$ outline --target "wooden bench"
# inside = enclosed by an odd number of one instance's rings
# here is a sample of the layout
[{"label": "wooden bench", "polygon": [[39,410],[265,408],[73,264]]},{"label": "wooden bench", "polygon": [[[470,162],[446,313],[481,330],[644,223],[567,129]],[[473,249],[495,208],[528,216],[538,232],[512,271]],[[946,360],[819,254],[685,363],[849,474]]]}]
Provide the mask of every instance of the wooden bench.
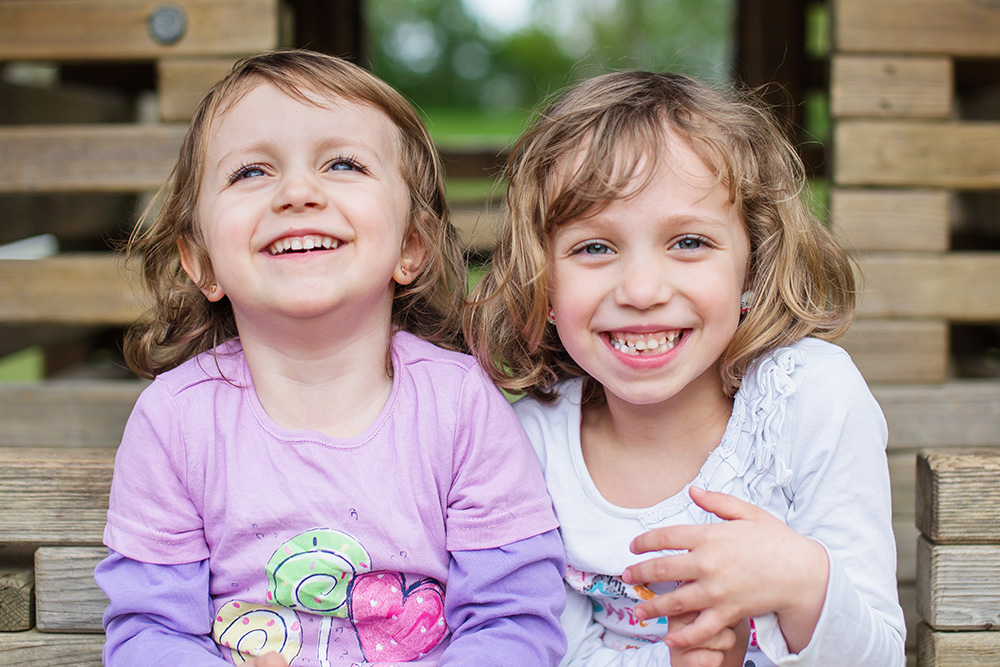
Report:
[{"label": "wooden bench", "polygon": [[1000,450],[952,450],[932,449],[920,452],[917,462],[917,488],[916,519],[920,532],[917,550],[917,607],[921,620],[918,630],[918,664],[922,667],[976,667],[1000,664]]}]

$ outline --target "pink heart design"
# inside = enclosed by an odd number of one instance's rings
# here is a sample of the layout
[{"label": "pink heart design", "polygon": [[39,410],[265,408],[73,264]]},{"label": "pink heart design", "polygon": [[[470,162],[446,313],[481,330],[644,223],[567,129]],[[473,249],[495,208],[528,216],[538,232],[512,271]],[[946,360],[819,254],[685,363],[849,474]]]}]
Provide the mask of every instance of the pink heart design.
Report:
[{"label": "pink heart design", "polygon": [[435,579],[423,578],[407,588],[405,576],[401,573],[380,571],[361,574],[353,579],[348,595],[348,615],[356,631],[365,660],[371,662],[412,661],[428,653],[440,642],[447,632],[444,616],[444,589]]}]

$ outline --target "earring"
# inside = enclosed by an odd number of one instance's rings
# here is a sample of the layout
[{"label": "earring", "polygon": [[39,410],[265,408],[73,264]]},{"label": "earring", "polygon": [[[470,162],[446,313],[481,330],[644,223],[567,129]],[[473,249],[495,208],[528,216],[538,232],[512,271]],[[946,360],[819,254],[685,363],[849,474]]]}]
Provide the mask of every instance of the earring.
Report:
[{"label": "earring", "polygon": [[756,294],[751,290],[746,290],[741,294],[740,301],[740,312],[741,316],[747,315],[750,310],[750,304]]},{"label": "earring", "polygon": [[555,324],[555,320],[554,309],[550,306],[547,311],[546,318],[549,324]]},{"label": "earring", "polygon": [[217,283],[212,283],[209,289],[209,290],[211,294],[215,294],[217,292],[218,288]]},{"label": "earring", "polygon": [[401,273],[404,277],[408,275],[408,270],[406,266],[401,264],[400,269]]}]

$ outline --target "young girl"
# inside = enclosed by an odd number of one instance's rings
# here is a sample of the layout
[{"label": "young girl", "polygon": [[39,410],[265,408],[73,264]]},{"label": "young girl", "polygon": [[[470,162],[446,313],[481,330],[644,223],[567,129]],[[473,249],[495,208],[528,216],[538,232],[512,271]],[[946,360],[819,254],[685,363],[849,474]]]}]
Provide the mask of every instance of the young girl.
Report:
[{"label": "young girl", "polygon": [[[465,329],[475,352],[500,386],[530,394],[514,406],[541,459],[567,551],[566,582],[570,595],[563,621],[570,647],[564,665],[668,665],[667,648],[679,653],[749,616],[754,627],[745,665],[903,665],[905,630],[897,599],[884,417],[846,352],[825,341],[845,331],[853,314],[854,286],[850,264],[823,227],[812,219],[801,201],[803,166],[770,117],[755,105],[729,99],[682,75],[622,71],[581,83],[545,110],[513,149],[509,170],[509,221],[496,248],[491,270],[478,287]],[[679,630],[657,616],[689,616],[697,617]]]},{"label": "young girl", "polygon": [[457,308],[465,285],[462,262],[444,200],[441,164],[424,126],[410,105],[382,81],[343,60],[307,52],[275,52],[243,60],[206,97],[196,114],[154,218],[132,243],[156,302],[151,321],[134,328],[125,348],[133,369],[154,381],[138,400],[118,452],[105,537],[111,552],[95,574],[110,601],[106,614],[105,665],[347,665],[403,663],[426,665],[548,665],[557,662],[565,646],[557,618],[564,604],[562,547],[537,461],[508,403],[472,358],[431,344],[453,347],[461,332]]}]

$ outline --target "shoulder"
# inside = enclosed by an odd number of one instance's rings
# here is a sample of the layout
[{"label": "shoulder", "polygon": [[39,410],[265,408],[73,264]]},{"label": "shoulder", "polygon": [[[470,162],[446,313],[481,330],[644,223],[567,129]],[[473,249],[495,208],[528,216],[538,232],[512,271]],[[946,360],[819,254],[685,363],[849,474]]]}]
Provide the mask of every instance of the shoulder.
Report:
[{"label": "shoulder", "polygon": [[221,344],[214,349],[203,352],[172,369],[156,376],[152,384],[173,395],[179,395],[195,389],[200,385],[219,381],[229,384],[240,384],[246,379],[246,363],[241,346],[236,339]]},{"label": "shoulder", "polygon": [[825,395],[844,389],[863,388],[867,391],[867,385],[848,353],[836,344],[813,338],[805,338],[791,345],[777,348],[757,359],[745,375],[741,389],[746,393],[761,393],[780,389],[782,394],[797,394],[810,393],[814,390]]},{"label": "shoulder", "polygon": [[405,331],[399,331],[392,338],[392,352],[395,368],[414,372],[422,372],[431,371],[439,373],[453,373],[459,375],[463,375],[480,370],[479,365],[475,358],[467,354],[445,349]]},{"label": "shoulder", "polygon": [[546,403],[531,397],[524,397],[514,403],[514,412],[528,435],[544,469],[548,457],[547,451],[557,449],[562,450],[573,438],[572,434],[579,432],[583,378],[574,378],[558,383],[555,388],[556,397],[554,401]]}]

